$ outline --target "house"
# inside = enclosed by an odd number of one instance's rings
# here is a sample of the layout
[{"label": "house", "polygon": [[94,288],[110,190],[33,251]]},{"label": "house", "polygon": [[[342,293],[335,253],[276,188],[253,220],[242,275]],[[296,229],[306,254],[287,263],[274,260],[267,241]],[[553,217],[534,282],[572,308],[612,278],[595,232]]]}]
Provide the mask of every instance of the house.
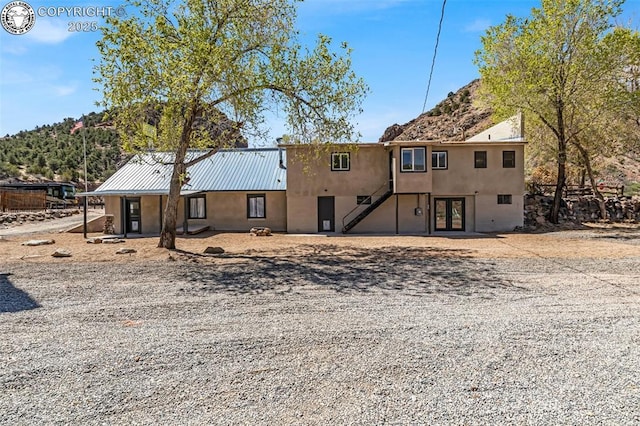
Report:
[{"label": "house", "polygon": [[[186,231],[206,228],[225,231],[246,231],[252,227],[270,227],[273,231],[286,232],[286,170],[284,165],[286,161],[284,150],[276,148],[236,149],[221,150],[213,156],[198,163],[188,169],[188,179],[181,191],[177,222]],[[161,231],[164,209],[169,191],[169,185],[173,168],[173,155],[169,153],[151,152],[135,156],[90,195],[103,196],[105,201],[105,212],[114,216],[115,232],[119,234],[157,234]],[[190,150],[187,155],[187,161],[204,153]]]},{"label": "house", "polygon": [[[226,231],[247,231],[253,227],[269,227],[275,232],[308,233],[325,232],[427,234],[442,231],[486,232],[509,231],[523,224],[524,154],[523,119],[518,115],[466,140],[457,142],[427,141],[402,141],[349,145],[282,145],[277,148],[237,149],[223,150],[188,169],[188,179],[181,192],[178,222],[186,232],[196,228]],[[106,213],[113,214],[116,232],[122,234],[136,233],[155,234],[160,233],[172,169],[172,154],[155,152],[136,156],[91,194],[104,196]],[[203,153],[194,151],[188,153],[187,160]]]},{"label": "house", "polygon": [[523,225],[524,163],[523,116],[518,115],[464,141],[458,142],[416,141],[401,141],[340,147],[335,145],[329,150],[306,145],[287,145],[287,232],[326,232],[430,234],[436,231],[456,231],[479,232],[508,231]]}]

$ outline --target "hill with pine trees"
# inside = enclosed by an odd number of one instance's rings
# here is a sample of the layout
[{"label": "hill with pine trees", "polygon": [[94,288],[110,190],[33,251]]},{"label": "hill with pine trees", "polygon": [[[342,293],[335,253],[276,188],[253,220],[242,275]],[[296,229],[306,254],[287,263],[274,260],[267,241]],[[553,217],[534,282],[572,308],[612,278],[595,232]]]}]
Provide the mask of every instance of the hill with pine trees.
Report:
[{"label": "hill with pine trees", "polygon": [[102,182],[112,174],[126,161],[127,157],[121,150],[117,133],[109,124],[103,121],[104,114],[92,112],[83,117],[84,129],[71,134],[71,130],[78,119],[66,118],[62,122],[39,126],[32,130],[24,131],[0,138],[0,179],[15,178],[30,180],[48,180],[78,182],[84,179],[83,172],[84,164],[82,134],[86,137],[88,182]]}]

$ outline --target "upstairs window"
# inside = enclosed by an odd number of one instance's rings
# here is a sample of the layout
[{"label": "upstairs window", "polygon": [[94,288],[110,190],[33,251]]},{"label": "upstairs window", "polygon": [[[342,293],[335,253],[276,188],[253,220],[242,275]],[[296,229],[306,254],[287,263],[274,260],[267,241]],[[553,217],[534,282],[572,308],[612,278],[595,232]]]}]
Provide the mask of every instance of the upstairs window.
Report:
[{"label": "upstairs window", "polygon": [[448,165],[447,164],[447,151],[433,151],[432,154],[432,169],[447,169]]},{"label": "upstairs window", "polygon": [[341,152],[337,153],[331,153],[331,171],[350,171],[350,153]]},{"label": "upstairs window", "polygon": [[425,156],[426,149],[423,147],[418,147],[414,148],[401,148],[401,172],[426,172],[426,166]]},{"label": "upstairs window", "polygon": [[206,200],[204,196],[199,196],[197,197],[189,197],[188,219],[202,219],[206,218]]},{"label": "upstairs window", "polygon": [[266,202],[264,194],[248,194],[247,197],[247,217],[251,219],[252,218],[266,218]]},{"label": "upstairs window", "polygon": [[474,167],[477,168],[487,168],[487,152],[485,151],[475,151],[474,154]]},{"label": "upstairs window", "polygon": [[515,168],[515,151],[503,151],[503,168]]}]

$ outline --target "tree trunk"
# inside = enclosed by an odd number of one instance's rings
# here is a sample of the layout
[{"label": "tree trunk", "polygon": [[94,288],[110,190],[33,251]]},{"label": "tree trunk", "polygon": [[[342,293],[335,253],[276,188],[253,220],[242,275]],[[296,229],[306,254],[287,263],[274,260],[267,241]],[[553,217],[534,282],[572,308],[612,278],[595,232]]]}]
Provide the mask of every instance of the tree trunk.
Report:
[{"label": "tree trunk", "polygon": [[562,194],[566,181],[566,172],[567,146],[564,126],[563,107],[563,103],[561,99],[559,99],[556,107],[558,130],[556,135],[558,142],[558,164],[557,183],[549,219],[551,223],[558,224],[559,220],[559,214],[562,201]]},{"label": "tree trunk", "polygon": [[583,162],[586,168],[587,172],[593,192],[598,201],[601,216],[602,220],[607,218],[607,214],[604,197],[599,191],[596,184],[589,156],[585,148],[581,145],[577,139],[573,141],[573,145],[577,148],[579,152],[582,157]]},{"label": "tree trunk", "polygon": [[165,208],[163,218],[163,222],[158,248],[176,249],[175,244],[178,206],[180,197],[180,193],[185,176],[186,168],[184,162],[186,155],[188,144],[182,143],[176,152],[171,180],[170,183],[169,194]]}]

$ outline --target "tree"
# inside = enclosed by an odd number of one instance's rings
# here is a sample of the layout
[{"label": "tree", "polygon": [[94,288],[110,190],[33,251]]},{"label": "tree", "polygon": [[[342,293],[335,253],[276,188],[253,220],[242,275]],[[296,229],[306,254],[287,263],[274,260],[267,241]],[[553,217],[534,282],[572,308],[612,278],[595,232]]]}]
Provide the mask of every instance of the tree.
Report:
[{"label": "tree", "polygon": [[622,0],[542,0],[541,8],[534,8],[530,18],[522,19],[508,15],[503,24],[490,28],[482,38],[482,49],[476,52],[475,62],[479,66],[483,92],[490,100],[498,116],[511,115],[516,109],[528,112],[529,124],[543,126],[554,135],[555,156],[557,163],[557,184],[550,219],[554,223],[558,223],[562,192],[566,179],[566,168],[570,148],[574,147],[588,165],[592,154],[586,148],[606,150],[606,144],[584,143],[588,141],[600,141],[589,134],[603,121],[598,119],[606,115],[619,97],[627,90],[619,77],[628,65],[629,56],[620,53],[634,50],[632,39],[637,39],[637,34],[624,29],[614,30],[612,20],[621,13]]},{"label": "tree", "polygon": [[[137,12],[126,19],[109,18],[98,46],[102,59],[96,67],[98,83],[102,85],[104,107],[112,112],[112,118],[121,136],[125,149],[134,151],[150,148],[173,151],[174,159],[168,199],[165,208],[159,247],[175,249],[175,231],[180,190],[187,177],[187,168],[244,137],[264,137],[267,133],[263,112],[282,110],[286,113],[288,128],[294,141],[302,143],[355,140],[357,136],[350,122],[354,114],[360,112],[360,106],[367,89],[363,81],[351,71],[350,50],[344,42],[337,51],[332,49],[331,38],[319,35],[314,49],[303,49],[298,41],[294,25],[297,0],[183,0],[179,2],[168,0],[128,0]],[[190,148],[204,149],[204,154],[194,157],[186,154]]]}]

